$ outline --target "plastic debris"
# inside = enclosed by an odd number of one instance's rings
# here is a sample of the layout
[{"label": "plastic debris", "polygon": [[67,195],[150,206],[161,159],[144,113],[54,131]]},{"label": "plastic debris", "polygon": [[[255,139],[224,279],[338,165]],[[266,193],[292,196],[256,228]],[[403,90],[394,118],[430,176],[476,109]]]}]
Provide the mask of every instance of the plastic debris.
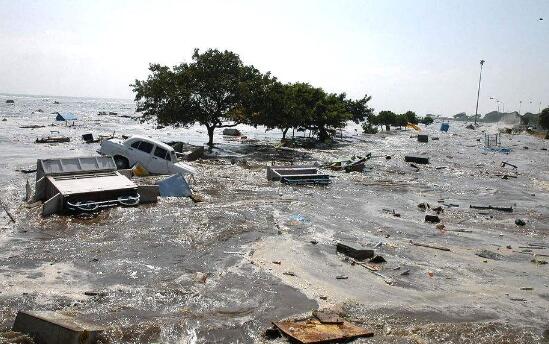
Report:
[{"label": "plastic debris", "polygon": [[132,172],[134,176],[140,177],[144,177],[149,176],[149,173],[140,163],[136,163],[132,168]]},{"label": "plastic debris", "polygon": [[176,174],[158,183],[160,195],[162,197],[188,197],[192,195],[192,192],[186,180],[180,174]]}]

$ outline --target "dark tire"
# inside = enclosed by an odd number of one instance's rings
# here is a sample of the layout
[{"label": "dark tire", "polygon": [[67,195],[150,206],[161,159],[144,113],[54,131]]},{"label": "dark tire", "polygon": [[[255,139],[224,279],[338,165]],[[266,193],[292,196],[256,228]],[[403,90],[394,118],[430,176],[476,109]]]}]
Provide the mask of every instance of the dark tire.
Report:
[{"label": "dark tire", "polygon": [[117,169],[127,169],[131,166],[129,166],[129,162],[127,158],[120,156],[114,156],[114,159]]}]

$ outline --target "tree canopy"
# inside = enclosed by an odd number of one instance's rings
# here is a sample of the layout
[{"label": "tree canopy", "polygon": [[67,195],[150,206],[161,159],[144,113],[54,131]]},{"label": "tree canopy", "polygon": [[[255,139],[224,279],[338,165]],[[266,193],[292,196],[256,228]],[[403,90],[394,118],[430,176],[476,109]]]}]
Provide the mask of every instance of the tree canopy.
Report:
[{"label": "tree canopy", "polygon": [[172,68],[152,63],[149,68],[151,73],[147,80],[142,81],[138,80],[132,85],[138,107],[138,111],[142,111],[145,119],[155,116],[160,124],[175,124],[190,125],[197,122],[207,127],[209,139],[208,144],[212,146],[214,130],[218,128],[234,126],[245,121],[257,106],[257,98],[256,93],[260,93],[264,85],[272,81],[269,74],[264,75],[252,66],[245,66],[237,54],[228,51],[208,50],[202,54],[196,49],[193,55],[191,63],[183,63]]},{"label": "tree canopy", "polygon": [[278,81],[268,73],[263,74],[253,66],[244,64],[238,55],[232,52],[213,49],[201,52],[196,48],[190,63],[182,63],[172,68],[153,63],[149,67],[150,74],[146,80],[136,80],[132,85],[139,111],[143,112],[144,120],[155,118],[159,124],[190,125],[197,123],[206,127],[209,139],[208,144],[213,145],[214,132],[216,128],[230,127],[243,123],[253,125],[263,125],[270,129],[277,128],[282,130],[284,138],[289,128],[302,128],[310,130],[316,134],[320,140],[327,140],[336,129],[344,127],[348,121],[352,120],[358,123],[373,116],[373,110],[367,106],[372,97],[366,95],[359,100],[348,99],[345,93],[327,93],[321,88],[300,82],[285,84]]},{"label": "tree canopy", "polygon": [[427,125],[433,124],[434,120],[431,116],[427,115],[425,117],[420,120],[420,123]]}]

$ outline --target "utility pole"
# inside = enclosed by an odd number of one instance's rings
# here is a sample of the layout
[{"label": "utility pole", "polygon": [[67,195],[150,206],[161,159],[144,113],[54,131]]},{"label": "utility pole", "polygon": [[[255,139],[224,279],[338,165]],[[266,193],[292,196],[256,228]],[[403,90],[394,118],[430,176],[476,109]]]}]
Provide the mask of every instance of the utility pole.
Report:
[{"label": "utility pole", "polygon": [[521,99],[519,102],[519,115],[521,115],[521,111],[522,101]]},{"label": "utility pole", "polygon": [[483,65],[485,62],[485,60],[480,60],[480,70],[479,83],[478,87],[477,98],[475,114],[475,126],[477,125],[478,109],[479,98],[480,94],[480,90],[482,74],[482,69]]}]

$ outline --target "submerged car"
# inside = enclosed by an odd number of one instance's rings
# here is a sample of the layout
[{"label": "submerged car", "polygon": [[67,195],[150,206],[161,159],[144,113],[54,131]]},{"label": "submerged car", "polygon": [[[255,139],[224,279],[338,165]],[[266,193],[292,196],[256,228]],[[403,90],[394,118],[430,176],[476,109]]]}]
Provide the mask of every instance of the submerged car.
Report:
[{"label": "submerged car", "polygon": [[112,156],[118,169],[127,169],[138,163],[142,166],[149,172],[155,174],[168,174],[193,175],[196,171],[193,167],[187,164],[177,161],[176,155],[174,149],[168,145],[157,140],[147,137],[135,135],[125,140],[117,139],[110,139],[102,142],[98,152],[103,155]]}]

